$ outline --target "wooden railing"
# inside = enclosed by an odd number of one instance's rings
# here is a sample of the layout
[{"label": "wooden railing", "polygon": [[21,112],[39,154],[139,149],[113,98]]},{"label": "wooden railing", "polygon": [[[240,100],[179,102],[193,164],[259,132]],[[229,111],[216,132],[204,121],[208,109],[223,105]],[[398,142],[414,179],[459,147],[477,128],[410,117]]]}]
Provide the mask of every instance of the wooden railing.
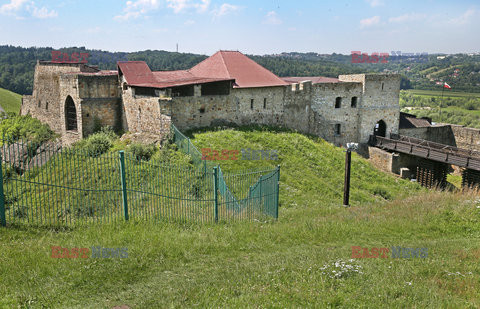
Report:
[{"label": "wooden railing", "polygon": [[439,162],[451,164],[475,170],[480,171],[480,153],[450,146],[413,138],[398,135],[394,135],[390,138],[371,135],[369,143],[373,146],[384,149],[394,151],[428,159]]}]

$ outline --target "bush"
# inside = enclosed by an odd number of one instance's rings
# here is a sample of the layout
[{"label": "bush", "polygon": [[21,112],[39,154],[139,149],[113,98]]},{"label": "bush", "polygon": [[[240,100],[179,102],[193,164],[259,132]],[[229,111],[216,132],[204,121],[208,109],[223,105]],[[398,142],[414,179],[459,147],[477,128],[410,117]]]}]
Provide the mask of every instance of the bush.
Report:
[{"label": "bush", "polygon": [[74,149],[71,150],[79,149],[85,151],[89,156],[96,157],[101,155],[107,152],[113,145],[114,140],[118,137],[115,133],[111,127],[107,126],[100,129],[100,131],[89,136],[85,139],[81,140],[75,144]]},{"label": "bush", "polygon": [[130,151],[138,161],[142,160],[146,160],[148,161],[157,150],[157,147],[154,145],[133,144],[132,144],[128,149],[129,153]]},{"label": "bush", "polygon": [[56,135],[49,127],[48,125],[44,124],[39,120],[28,115],[23,116],[12,113],[2,114],[2,119],[0,123],[0,136],[3,137],[4,136],[13,142],[20,139],[23,139],[34,142],[36,144],[40,144],[46,141],[53,139]]},{"label": "bush", "polygon": [[82,148],[86,151],[89,156],[93,156],[94,157],[99,156],[107,152],[113,145],[113,144],[109,136],[104,133],[98,133],[92,135],[86,139],[83,147]]}]

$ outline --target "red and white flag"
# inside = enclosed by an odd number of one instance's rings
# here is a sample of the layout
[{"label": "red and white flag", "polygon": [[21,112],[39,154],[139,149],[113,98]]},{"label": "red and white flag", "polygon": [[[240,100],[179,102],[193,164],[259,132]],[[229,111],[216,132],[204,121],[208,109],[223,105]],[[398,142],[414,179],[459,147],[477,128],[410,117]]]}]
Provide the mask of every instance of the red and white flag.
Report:
[{"label": "red and white flag", "polygon": [[444,88],[451,89],[451,86],[449,85],[445,82],[444,84]]}]

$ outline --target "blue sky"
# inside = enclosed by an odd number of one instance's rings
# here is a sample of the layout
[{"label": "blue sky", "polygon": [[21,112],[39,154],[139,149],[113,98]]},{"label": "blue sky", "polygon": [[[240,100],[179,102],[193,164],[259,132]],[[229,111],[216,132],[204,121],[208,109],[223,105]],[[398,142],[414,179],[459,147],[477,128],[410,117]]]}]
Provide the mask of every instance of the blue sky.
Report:
[{"label": "blue sky", "polygon": [[334,52],[348,54],[352,51],[373,52],[386,52],[397,51],[418,53],[422,52],[435,53],[480,52],[480,2],[475,0],[435,1],[431,0],[403,1],[382,0],[332,1],[296,1],[270,0],[266,1],[204,0],[90,0],[80,1],[0,0],[0,45],[59,47],[76,46],[113,51],[162,50],[174,51],[178,42],[180,52],[211,54],[220,49],[237,50],[251,54],[266,54],[293,51],[327,53]]}]

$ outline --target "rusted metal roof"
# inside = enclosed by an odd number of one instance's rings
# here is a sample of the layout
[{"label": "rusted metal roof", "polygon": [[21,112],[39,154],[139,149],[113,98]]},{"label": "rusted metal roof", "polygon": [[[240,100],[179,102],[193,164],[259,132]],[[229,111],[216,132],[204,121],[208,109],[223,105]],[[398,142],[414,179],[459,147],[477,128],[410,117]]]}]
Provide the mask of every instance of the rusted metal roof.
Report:
[{"label": "rusted metal roof", "polygon": [[155,82],[155,78],[152,72],[148,66],[144,61],[122,61],[117,63],[118,71],[123,75],[128,85],[144,84],[153,83]]},{"label": "rusted metal roof", "polygon": [[424,118],[418,118],[414,115],[406,113],[401,112],[400,115],[400,119],[399,128],[401,129],[423,127],[430,127],[432,122],[428,119]]},{"label": "rusted metal roof", "polygon": [[128,85],[140,87],[163,88],[175,87],[189,85],[208,83],[222,81],[234,81],[229,78],[217,78],[199,77],[186,70],[170,71],[162,71],[152,72],[146,63],[142,61],[134,61],[132,62],[118,62],[119,73],[121,71]]},{"label": "rusted metal roof", "polygon": [[286,82],[290,84],[295,83],[299,83],[305,81],[312,81],[312,84],[325,83],[341,83],[341,82],[338,78],[334,78],[319,76],[316,76],[312,77],[283,77],[282,79]]},{"label": "rusted metal roof", "polygon": [[241,53],[237,51],[220,51],[201,62],[188,71],[194,75],[211,78],[235,79],[234,87],[237,88],[264,87],[277,86],[284,86],[289,84],[254,61]]}]

